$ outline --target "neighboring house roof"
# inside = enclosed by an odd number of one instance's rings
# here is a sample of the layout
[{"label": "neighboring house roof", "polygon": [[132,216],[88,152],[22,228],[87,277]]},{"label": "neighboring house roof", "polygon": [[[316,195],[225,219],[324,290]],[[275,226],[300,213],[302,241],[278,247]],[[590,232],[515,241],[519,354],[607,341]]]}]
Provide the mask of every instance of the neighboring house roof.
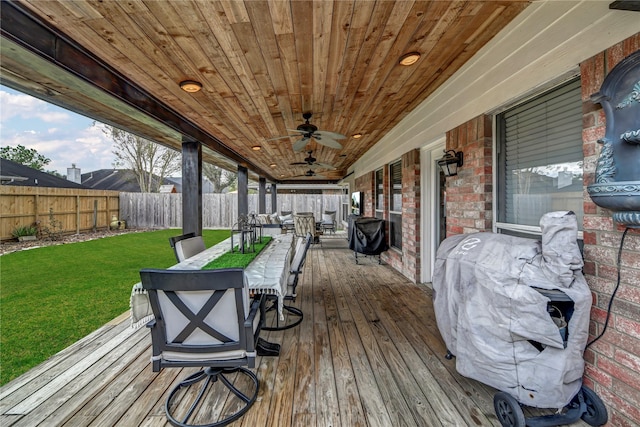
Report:
[{"label": "neighboring house roof", "polygon": [[87,187],[45,172],[40,171],[10,160],[0,158],[0,170],[1,180],[3,185],[25,186],[51,187],[56,188],[72,188],[87,189]]},{"label": "neighboring house roof", "polygon": [[159,191],[161,193],[178,193],[174,184],[166,184],[160,186]]},{"label": "neighboring house roof", "polygon": [[[83,185],[94,189],[109,190],[124,192],[141,192],[140,187],[132,170],[124,169],[103,169],[81,174]],[[154,187],[158,188],[159,177],[154,176]],[[173,184],[164,179],[161,184]]]},{"label": "neighboring house roof", "polygon": [[[167,183],[175,185],[177,192],[182,193],[182,177],[168,177],[164,180],[168,182]],[[203,176],[202,181],[202,193],[213,193],[213,184],[207,178]]]}]

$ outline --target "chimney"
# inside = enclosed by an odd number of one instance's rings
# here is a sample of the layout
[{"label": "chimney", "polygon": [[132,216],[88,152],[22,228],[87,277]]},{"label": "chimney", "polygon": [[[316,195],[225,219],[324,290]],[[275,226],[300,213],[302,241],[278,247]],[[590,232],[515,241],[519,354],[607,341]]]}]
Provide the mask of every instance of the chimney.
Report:
[{"label": "chimney", "polygon": [[78,184],[81,184],[81,171],[78,167],[77,169],[75,163],[74,165],[73,163],[71,168],[67,168],[67,178],[68,180]]}]

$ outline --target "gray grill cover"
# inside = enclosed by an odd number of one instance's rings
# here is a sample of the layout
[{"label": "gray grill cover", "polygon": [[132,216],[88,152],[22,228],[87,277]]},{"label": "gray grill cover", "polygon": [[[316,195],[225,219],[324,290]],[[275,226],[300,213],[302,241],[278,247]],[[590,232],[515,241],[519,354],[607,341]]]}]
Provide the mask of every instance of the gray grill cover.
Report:
[{"label": "gray grill cover", "polygon": [[[438,249],[433,280],[435,313],[439,329],[448,349],[456,356],[456,369],[462,375],[482,382],[510,394],[522,404],[543,408],[561,408],[568,404],[580,389],[584,366],[583,354],[588,336],[591,294],[581,271],[583,263],[577,242],[577,222],[572,211],[546,213],[541,219],[542,242],[500,234],[480,233],[451,236],[444,240]],[[562,290],[574,303],[574,312],[568,323],[568,341],[565,349],[557,326],[547,312],[548,299],[534,288]],[[546,347],[541,352],[527,340],[535,341]]]}]

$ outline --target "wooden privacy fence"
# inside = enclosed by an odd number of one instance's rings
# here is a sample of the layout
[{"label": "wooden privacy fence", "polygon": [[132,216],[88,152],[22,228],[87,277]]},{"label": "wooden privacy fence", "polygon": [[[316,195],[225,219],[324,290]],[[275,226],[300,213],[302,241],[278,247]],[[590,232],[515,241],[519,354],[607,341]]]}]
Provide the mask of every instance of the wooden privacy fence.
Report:
[{"label": "wooden privacy fence", "polygon": [[[120,219],[126,221],[127,227],[142,228],[182,228],[182,193],[120,193]],[[267,194],[266,207],[266,213],[287,211],[300,212],[313,212],[315,217],[320,220],[325,209],[337,211],[336,218],[339,222],[343,215],[343,211],[347,206],[347,196],[338,194],[277,194],[277,208],[273,209],[271,205],[271,196]],[[238,216],[237,194],[204,194],[202,204],[204,228],[230,228],[237,222]],[[249,194],[249,213],[258,213],[258,194]]]},{"label": "wooden privacy fence", "polygon": [[50,214],[55,221],[59,232],[63,234],[79,233],[97,229],[109,228],[112,216],[119,216],[119,192],[115,191],[21,186],[14,186],[2,185],[0,189],[0,239],[5,240],[12,238],[12,231],[18,227],[38,224],[42,227],[50,226]]}]

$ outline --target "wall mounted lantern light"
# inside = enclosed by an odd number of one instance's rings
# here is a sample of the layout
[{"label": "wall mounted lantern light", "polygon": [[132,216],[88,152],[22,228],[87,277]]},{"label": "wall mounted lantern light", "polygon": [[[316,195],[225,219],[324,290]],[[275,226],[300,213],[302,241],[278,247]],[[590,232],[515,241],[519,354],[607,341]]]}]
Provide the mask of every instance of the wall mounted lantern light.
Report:
[{"label": "wall mounted lantern light", "polygon": [[457,176],[458,168],[463,165],[463,152],[457,152],[454,150],[447,150],[444,155],[441,159],[437,161],[438,166],[441,168],[445,176]]}]

